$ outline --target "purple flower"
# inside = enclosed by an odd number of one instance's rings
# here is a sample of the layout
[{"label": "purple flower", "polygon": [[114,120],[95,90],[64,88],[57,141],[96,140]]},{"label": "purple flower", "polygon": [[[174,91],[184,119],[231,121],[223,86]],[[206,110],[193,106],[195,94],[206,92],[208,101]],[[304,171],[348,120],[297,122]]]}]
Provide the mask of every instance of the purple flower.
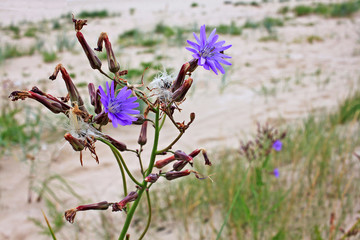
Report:
[{"label": "purple flower", "polygon": [[279,140],[277,140],[273,142],[272,148],[276,151],[281,151],[282,147],[282,142]]},{"label": "purple flower", "polygon": [[207,70],[211,69],[214,73],[218,74],[217,69],[223,74],[225,74],[225,70],[220,63],[227,65],[231,65],[231,63],[223,59],[226,58],[232,58],[222,53],[223,51],[231,47],[233,45],[222,46],[226,41],[222,41],[216,42],[219,36],[216,34],[216,28],[212,31],[208,38],[206,38],[205,24],[200,29],[200,40],[194,32],[193,34],[197,42],[197,43],[187,40],[188,44],[193,48],[187,47],[185,48],[195,54],[191,55],[196,59],[198,59],[198,65],[203,66]]},{"label": "purple flower", "polygon": [[127,87],[122,88],[120,92],[116,96],[114,86],[114,82],[112,82],[110,88],[108,82],[106,82],[107,94],[104,91],[101,86],[99,86],[101,101],[104,107],[105,112],[107,113],[109,118],[112,122],[113,126],[116,128],[118,124],[123,126],[132,124],[132,122],[138,119],[128,114],[138,114],[141,112],[138,110],[134,110],[139,106],[139,102],[133,102],[138,99],[134,97],[127,98],[131,95],[132,91],[127,89]]},{"label": "purple flower", "polygon": [[273,175],[277,178],[281,177],[280,176],[280,173],[278,168],[275,168],[273,171]]}]

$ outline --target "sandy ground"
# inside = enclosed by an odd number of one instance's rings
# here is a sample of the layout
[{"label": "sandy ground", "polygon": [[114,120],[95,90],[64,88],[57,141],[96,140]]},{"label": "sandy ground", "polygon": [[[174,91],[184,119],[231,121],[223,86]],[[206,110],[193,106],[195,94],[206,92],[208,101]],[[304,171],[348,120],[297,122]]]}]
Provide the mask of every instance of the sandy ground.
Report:
[{"label": "sandy ground", "polygon": [[[188,120],[191,112],[196,112],[196,120],[178,144],[173,148],[190,151],[198,147],[204,147],[211,150],[227,147],[238,148],[239,139],[253,132],[257,122],[269,122],[277,126],[286,123],[295,122],[316,109],[332,109],[359,84],[360,43],[359,26],[360,16],[357,15],[350,19],[326,19],[315,16],[291,19],[285,22],[285,26],[276,29],[279,38],[278,42],[258,42],[259,37],[268,35],[264,29],[245,30],[241,36],[220,36],[234,46],[228,51],[233,64],[226,77],[227,86],[220,92],[221,76],[217,76],[210,72],[198,69],[194,75],[195,83],[189,96],[182,106],[183,111],[175,116],[180,120]],[[67,12],[77,13],[81,10],[106,9],[119,15],[104,19],[91,19],[83,32],[89,43],[95,43],[100,32],[107,31],[115,46],[117,36],[126,30],[136,27],[145,31],[151,31],[160,20],[170,26],[191,26],[227,24],[233,21],[240,25],[248,19],[256,21],[268,16],[275,16],[278,9],[285,4],[275,3],[263,4],[259,7],[226,5],[221,1],[215,0],[200,2],[198,7],[190,8],[192,1],[139,1],[37,1],[5,0],[0,2],[0,17],[3,26],[25,20],[36,21],[55,18]],[[38,171],[34,181],[39,181],[48,175],[59,174],[69,182],[77,193],[93,202],[106,200],[117,201],[122,198],[120,174],[110,151],[98,142],[97,151],[100,157],[100,165],[97,165],[88,152],[84,153],[85,167],[80,166],[77,153],[59,136],[58,144],[45,146],[37,160]],[[0,239],[48,239],[39,233],[39,229],[27,218],[32,217],[42,220],[41,209],[47,210],[44,202],[27,204],[29,165],[19,161],[15,152],[12,156],[2,157],[0,164]],[[0,81],[10,80],[20,86],[26,85],[30,88],[35,85],[44,86],[43,82],[52,72],[57,63],[43,63],[40,55],[7,60],[0,68]],[[91,70],[84,54],[61,53],[59,62],[74,68],[68,72],[76,72],[77,77],[75,81],[96,82],[104,81],[101,75]],[[97,219],[97,213],[80,213],[77,218],[78,226],[65,224],[61,236],[65,239],[97,239],[86,232],[82,232],[81,222],[88,223],[92,226],[96,225],[92,219]],[[162,65],[178,70],[185,61],[190,59],[191,54],[183,48],[171,47],[164,44],[156,48],[155,54],[169,56]],[[140,62],[153,60],[153,54],[137,54],[138,48],[131,47],[123,50],[119,61],[124,69],[138,66]],[[127,143],[131,148],[137,148],[136,143],[140,129],[136,126],[114,129],[109,125],[104,131]],[[171,230],[172,225],[158,233],[153,229],[149,232],[158,239],[186,239],[176,230]],[[65,95],[65,88],[62,81],[46,82],[47,91],[52,94]],[[167,142],[175,137],[176,131],[170,124],[166,124],[160,139],[160,146],[165,146]],[[76,206],[80,202],[68,193],[60,193],[65,205],[57,206],[60,211]],[[131,170],[139,176],[137,161],[131,154],[124,154]],[[124,214],[113,214],[109,212],[104,213],[110,216],[112,222],[116,223],[124,221]],[[306,38],[311,35],[323,37],[323,42],[307,43]],[[46,44],[52,46],[56,37],[50,33]],[[10,36],[2,35],[0,39],[1,43],[12,41]],[[25,38],[15,41],[26,45],[29,40]],[[75,38],[69,22],[69,37]],[[150,146],[145,151],[145,160],[149,156]],[[220,162],[220,159],[213,159],[214,166]],[[135,14],[130,14],[130,8],[135,9]],[[273,92],[266,96],[263,91]],[[131,232],[135,234],[136,228],[132,228]],[[285,3],[292,6],[296,3]],[[152,139],[151,133],[148,139]]]}]

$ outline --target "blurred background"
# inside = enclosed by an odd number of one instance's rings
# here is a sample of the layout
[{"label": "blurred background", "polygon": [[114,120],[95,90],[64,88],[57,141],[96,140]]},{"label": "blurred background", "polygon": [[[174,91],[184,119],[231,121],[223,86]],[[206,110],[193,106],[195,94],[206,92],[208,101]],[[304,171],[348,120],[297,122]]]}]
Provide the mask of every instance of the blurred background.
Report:
[{"label": "blurred background", "polygon": [[[225,223],[220,239],[337,239],[350,237],[360,231],[359,215],[360,185],[360,139],[359,134],[360,84],[360,1],[221,1],[217,0],[149,1],[84,1],[2,0],[0,4],[0,196],[0,239],[47,239],[51,238],[40,210],[46,213],[58,239],[117,239],[125,216],[123,212],[113,213],[109,211],[79,213],[73,226],[65,221],[63,212],[81,204],[104,201],[115,202],[123,198],[121,176],[110,150],[99,143],[95,144],[101,164],[97,165],[87,150],[83,154],[84,168],[79,164],[79,152],[74,152],[63,136],[69,127],[64,116],[55,115],[32,100],[12,102],[7,98],[13,90],[29,90],[34,86],[56,97],[66,96],[66,87],[60,76],[54,82],[48,79],[57,64],[62,62],[90,108],[86,84],[104,85],[106,79],[98,72],[92,70],[82,49],[76,38],[71,16],[89,20],[82,32],[90,46],[95,47],[101,31],[107,33],[121,67],[129,71],[125,78],[138,84],[145,69],[144,79],[147,84],[161,71],[177,74],[181,66],[192,58],[190,52],[185,49],[187,39],[194,41],[193,32],[199,34],[200,26],[205,23],[208,35],[215,27],[220,39],[233,46],[225,53],[231,57],[232,66],[225,66],[226,74],[220,75],[198,68],[192,76],[194,81],[180,112],[174,115],[178,121],[188,121],[190,112],[196,112],[196,120],[173,149],[188,152],[200,147],[206,148],[214,166],[204,168],[200,157],[193,168],[214,180],[199,180],[192,176],[171,182],[159,181],[152,189],[153,219],[147,239],[216,239],[221,227]],[[262,179],[253,180],[259,176],[255,169],[265,159],[260,154],[254,159],[246,155],[246,144],[252,140],[253,145],[267,126],[286,133],[281,151],[271,150],[266,168],[262,168]],[[136,126],[114,128],[109,124],[103,130],[136,150],[140,128]],[[135,239],[145,226],[148,212],[145,200],[137,212],[130,232]],[[170,123],[166,123],[160,137],[160,146],[165,146],[176,137],[176,130]],[[135,176],[141,178],[137,160],[132,154],[124,154],[125,158]],[[145,163],[151,151],[151,143],[145,146]],[[106,53],[98,53],[106,70]],[[274,168],[280,172],[280,177],[275,177]],[[152,139],[151,128],[148,139]]]}]

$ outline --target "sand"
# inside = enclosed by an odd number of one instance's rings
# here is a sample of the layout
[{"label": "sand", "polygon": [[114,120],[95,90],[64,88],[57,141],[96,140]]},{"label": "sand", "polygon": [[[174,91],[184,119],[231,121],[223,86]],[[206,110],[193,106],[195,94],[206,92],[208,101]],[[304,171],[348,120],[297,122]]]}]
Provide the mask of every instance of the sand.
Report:
[{"label": "sand", "polygon": [[[260,42],[259,38],[268,35],[264,29],[244,29],[242,36],[219,36],[234,46],[227,52],[231,57],[232,66],[226,76],[226,87],[221,88],[222,77],[198,68],[193,76],[196,81],[186,100],[181,106],[183,112],[175,114],[178,121],[188,120],[191,112],[196,112],[196,120],[174,148],[188,152],[199,147],[207,148],[210,152],[226,147],[239,148],[239,140],[254,132],[257,122],[263,123],[268,122],[278,127],[288,124],[295,124],[310,113],[320,109],[331,110],[352,91],[358,87],[359,81],[360,46],[358,28],[360,16],[356,15],[350,19],[327,19],[316,16],[294,18],[285,22],[285,27],[275,28],[280,41]],[[216,0],[198,1],[199,7],[190,8],[192,1],[132,1],[28,1],[14,0],[0,2],[1,25],[5,26],[12,23],[19,24],[23,21],[37,21],[56,18],[68,12],[78,13],[82,10],[107,9],[116,16],[103,19],[89,19],[89,23],[83,31],[89,43],[95,43],[101,31],[107,32],[114,45],[119,34],[135,27],[145,31],[151,31],[157,23],[162,22],[171,26],[190,26],[229,24],[233,22],[241,26],[247,19],[258,21],[267,16],[279,16],[276,12],[283,5],[293,6],[295,2],[262,4],[258,7],[246,6],[235,6]],[[101,161],[98,166],[88,152],[84,153],[85,167],[80,166],[78,156],[60,135],[54,145],[45,145],[36,158],[38,168],[34,178],[36,183],[53,174],[58,174],[67,180],[78,194],[92,202],[104,201],[119,201],[122,197],[120,173],[110,151],[99,142],[96,148]],[[47,212],[46,202],[34,202],[37,193],[33,193],[33,202],[28,204],[29,164],[21,161],[16,150],[12,155],[2,157],[0,164],[0,239],[47,239],[28,218],[35,218],[43,221],[40,208]],[[0,66],[0,82],[9,80],[18,86],[26,86],[30,89],[33,85],[40,85],[47,88],[48,93],[60,96],[65,95],[65,87],[60,78],[53,82],[46,80],[58,62],[73,67],[67,71],[76,73],[76,82],[106,81],[100,74],[90,69],[86,58],[77,45],[78,54],[60,53],[56,63],[43,63],[40,55],[10,59]],[[77,214],[77,227],[66,223],[60,234],[60,239],[94,239],[99,236],[81,230],[87,223],[93,228],[97,225],[99,212]],[[183,63],[191,58],[191,54],[182,47],[169,47],[166,43],[156,47],[155,54],[169,56],[161,63],[166,67],[172,67],[178,71]],[[139,48],[131,47],[122,50],[119,60],[123,69],[136,67],[143,61],[152,61],[153,54],[137,54]],[[104,130],[135,149],[140,127],[132,126],[114,129],[109,125]],[[175,224],[169,224],[164,231],[157,233],[155,228],[150,230],[151,239],[184,239]],[[56,206],[59,211],[78,206],[79,200],[59,188],[64,204]],[[160,140],[160,146],[164,146],[177,135],[172,124],[165,124]],[[137,160],[132,154],[124,154],[130,169],[139,177]],[[113,214],[109,211],[105,213],[115,225],[124,221],[124,213]],[[24,38],[15,41],[9,35],[1,35],[0,42],[12,41],[27,46],[31,40]],[[57,35],[50,32],[46,39],[46,45],[53,49]],[[309,43],[306,38],[312,35],[320,36],[324,41]],[[70,20],[65,34],[75,40]],[[145,149],[144,158],[146,163],[151,147],[149,143]],[[57,117],[47,110],[45,114],[55,121]],[[220,163],[221,159],[213,159],[214,167]],[[2,104],[14,104],[1,99]],[[136,226],[130,230],[136,236]],[[150,134],[148,143],[153,138]],[[130,9],[135,9],[132,15]]]}]

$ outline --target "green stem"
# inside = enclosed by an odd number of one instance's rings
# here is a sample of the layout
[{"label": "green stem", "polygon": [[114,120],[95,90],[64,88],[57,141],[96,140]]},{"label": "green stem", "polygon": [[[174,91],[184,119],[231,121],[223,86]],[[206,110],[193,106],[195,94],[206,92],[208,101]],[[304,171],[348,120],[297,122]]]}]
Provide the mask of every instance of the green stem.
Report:
[{"label": "green stem", "polygon": [[148,219],[147,224],[145,229],[141,235],[139,239],[139,240],[143,239],[143,238],[148,230],[150,225],[152,214],[151,201],[149,192],[147,189],[146,194],[148,205],[149,211],[148,215]]},{"label": "green stem", "polygon": [[182,131],[180,131],[179,135],[165,148],[161,150],[157,151],[157,154],[163,154],[161,153],[166,152],[173,147],[182,136],[184,133],[183,129]]},{"label": "green stem", "polygon": [[114,150],[112,150],[114,155],[116,159],[120,170],[122,175],[123,184],[124,192],[124,196],[127,196],[127,186],[125,174],[124,170],[121,164],[121,162],[119,158]]},{"label": "green stem", "polygon": [[157,150],[159,138],[159,131],[160,133],[159,126],[159,108],[156,108],[155,111],[156,114],[155,119],[155,131],[154,142],[152,151],[150,161],[148,168],[148,169],[145,174],[145,176],[149,175],[151,172],[153,168],[155,161],[157,153]]},{"label": "green stem", "polygon": [[119,151],[117,150],[115,146],[113,146],[110,142],[106,140],[101,138],[98,138],[96,139],[106,144],[110,147],[113,152],[115,151],[125,170],[131,179],[136,185],[141,186],[141,184],[133,177],[131,173],[127,167],[127,166]]},{"label": "green stem", "polygon": [[245,181],[247,174],[249,170],[250,166],[249,166],[246,171],[246,172],[243,177],[241,184],[238,189],[232,201],[229,211],[228,211],[224,221],[217,235],[216,240],[220,239],[221,235],[222,232],[224,228],[227,223],[233,208],[240,193],[243,185]]},{"label": "green stem", "polygon": [[164,114],[163,117],[162,121],[159,128],[159,130],[160,132],[165,122],[166,116],[168,115]]},{"label": "green stem", "polygon": [[[146,190],[147,186],[147,182],[143,181],[141,185],[141,189],[139,190],[137,199],[134,202],[134,203],[128,212],[127,215],[123,228],[118,239],[123,240],[125,237],[131,222],[136,209],[141,199],[142,195]],[[156,157],[158,143],[159,137],[159,107],[158,107],[154,110],[156,115],[155,118],[155,129],[154,140],[150,161],[149,166],[146,172],[145,171],[145,176],[149,175],[151,172],[153,168]]]},{"label": "green stem", "polygon": [[145,177],[144,174],[143,166],[141,156],[142,149],[142,145],[140,145],[140,148],[138,152],[137,151],[137,155],[138,157],[141,170],[141,175],[142,173],[143,177]]}]

